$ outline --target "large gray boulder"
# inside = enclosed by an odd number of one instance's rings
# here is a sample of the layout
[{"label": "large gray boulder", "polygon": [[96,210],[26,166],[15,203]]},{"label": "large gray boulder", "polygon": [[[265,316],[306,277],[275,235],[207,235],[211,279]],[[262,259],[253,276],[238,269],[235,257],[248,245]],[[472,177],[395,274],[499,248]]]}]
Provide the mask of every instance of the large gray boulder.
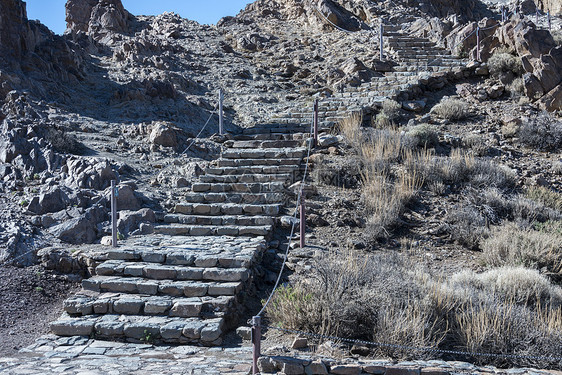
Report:
[{"label": "large gray boulder", "polygon": [[79,217],[66,221],[49,229],[49,232],[57,238],[65,242],[73,244],[77,244],[92,243],[96,241],[98,237],[98,231],[97,224],[104,221],[107,215],[107,210],[98,206],[89,209]]},{"label": "large gray boulder", "polygon": [[66,33],[75,35],[81,32],[89,35],[98,40],[110,33],[124,33],[128,31],[129,27],[129,22],[132,18],[132,15],[124,9],[121,0],[68,0],[66,4],[66,14],[67,28]]}]

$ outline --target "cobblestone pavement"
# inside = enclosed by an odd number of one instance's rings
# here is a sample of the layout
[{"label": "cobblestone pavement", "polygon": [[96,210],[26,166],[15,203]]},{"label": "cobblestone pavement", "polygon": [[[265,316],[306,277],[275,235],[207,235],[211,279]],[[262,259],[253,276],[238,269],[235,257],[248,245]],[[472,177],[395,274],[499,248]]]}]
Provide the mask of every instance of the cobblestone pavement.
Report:
[{"label": "cobblestone pavement", "polygon": [[19,356],[10,358],[0,358],[0,375],[30,374],[108,375],[145,374],[161,374],[166,375],[187,374],[191,375],[200,374],[227,374],[240,375],[249,373],[251,366],[252,349],[247,345],[229,348],[208,348],[193,346],[156,346],[148,344],[133,344],[92,340],[81,337],[60,338],[49,334],[40,339],[33,345],[21,351]]}]

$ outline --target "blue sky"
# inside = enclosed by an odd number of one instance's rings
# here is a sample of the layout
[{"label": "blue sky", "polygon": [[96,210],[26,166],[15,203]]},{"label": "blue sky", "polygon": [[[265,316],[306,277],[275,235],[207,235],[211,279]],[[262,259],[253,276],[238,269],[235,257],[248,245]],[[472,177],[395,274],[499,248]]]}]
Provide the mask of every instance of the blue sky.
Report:
[{"label": "blue sky", "polygon": [[[138,15],[157,15],[167,11],[172,11],[179,14],[183,17],[204,24],[214,24],[221,18],[225,16],[234,16],[249,3],[253,1],[245,0],[122,0],[124,7],[133,14]],[[66,0],[26,0],[27,8],[28,18],[32,20],[38,19],[53,31],[58,34],[62,34],[66,28],[65,15],[65,6]]]}]

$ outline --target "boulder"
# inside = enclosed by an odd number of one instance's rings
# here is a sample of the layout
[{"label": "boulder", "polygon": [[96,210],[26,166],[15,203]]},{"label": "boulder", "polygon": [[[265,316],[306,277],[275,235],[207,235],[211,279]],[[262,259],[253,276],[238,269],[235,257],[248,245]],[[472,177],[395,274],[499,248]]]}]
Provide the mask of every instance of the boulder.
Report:
[{"label": "boulder", "polygon": [[131,210],[135,211],[141,208],[141,204],[137,198],[132,187],[128,185],[120,185],[116,188],[118,193],[116,198],[117,202],[117,210]]},{"label": "boulder", "polygon": [[123,7],[121,0],[68,0],[66,4],[66,14],[67,28],[66,33],[76,35],[81,32],[92,36],[95,40],[99,40],[109,33],[124,33],[128,31],[129,27],[129,22],[133,18]]},{"label": "boulder", "polygon": [[63,168],[63,172],[66,172],[68,176],[65,181],[66,185],[81,188],[100,190],[105,189],[110,186],[112,180],[118,180],[119,176],[113,169],[110,163],[107,159],[93,158],[70,158]]},{"label": "boulder", "polygon": [[554,111],[562,109],[562,83],[545,95],[538,101],[539,106],[543,109],[550,111]]},{"label": "boulder", "polygon": [[175,148],[178,144],[177,137],[175,129],[171,128],[168,124],[162,123],[155,123],[152,130],[150,134],[149,139],[150,143],[157,145],[160,145],[164,147],[173,147]]},{"label": "boulder", "polygon": [[562,16],[562,0],[535,0],[536,3],[539,8],[540,9],[544,12],[550,11],[552,15]]},{"label": "boulder", "polygon": [[[120,211],[118,214],[118,219],[117,226],[120,233],[126,234],[130,233],[134,231],[139,227],[141,223],[155,223],[156,219],[155,213],[150,209],[144,208],[137,211]],[[146,228],[145,231],[149,231]]]},{"label": "boulder", "polygon": [[41,215],[48,213],[58,212],[65,209],[69,201],[68,195],[59,187],[54,187],[47,192],[33,198],[27,208],[30,211],[36,214]]},{"label": "boulder", "polygon": [[97,240],[98,232],[97,224],[105,220],[107,214],[106,210],[98,206],[89,209],[81,216],[70,220],[50,228],[49,232],[57,238],[67,243],[76,244],[92,243]]}]

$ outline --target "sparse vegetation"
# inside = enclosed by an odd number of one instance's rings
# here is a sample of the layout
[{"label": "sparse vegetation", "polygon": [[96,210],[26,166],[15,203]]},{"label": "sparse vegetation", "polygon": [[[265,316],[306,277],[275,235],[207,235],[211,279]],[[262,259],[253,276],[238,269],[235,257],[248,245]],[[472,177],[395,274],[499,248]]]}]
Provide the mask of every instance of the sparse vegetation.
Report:
[{"label": "sparse vegetation", "polygon": [[463,120],[469,116],[469,110],[468,105],[465,101],[458,99],[451,98],[447,98],[442,100],[436,105],[432,108],[431,113],[437,117],[442,119],[451,120],[449,121],[458,120]]},{"label": "sparse vegetation", "polygon": [[438,132],[435,126],[427,124],[420,124],[408,130],[407,135],[417,141],[417,145],[424,148],[429,148],[436,147],[439,143],[439,137]]},{"label": "sparse vegetation", "polygon": [[556,119],[550,114],[546,112],[543,112],[538,115],[530,119],[524,120],[519,132],[519,138],[522,144],[528,147],[544,151],[554,151],[560,149],[562,146],[562,122]]},{"label": "sparse vegetation", "polygon": [[400,111],[402,107],[401,104],[394,100],[388,99],[383,102],[381,111],[377,115],[373,123],[374,127],[383,129],[391,127],[398,119],[400,115]]},{"label": "sparse vegetation", "polygon": [[[331,253],[321,257],[313,264],[308,278],[280,291],[268,309],[268,313],[275,323],[284,327],[324,333],[323,334],[433,349],[451,349],[475,352],[553,356],[558,356],[558,343],[562,336],[562,290],[536,271],[523,268],[496,268],[480,274],[469,271],[459,272],[446,281],[434,278],[395,253],[365,256],[348,252],[343,254]],[[405,359],[413,358],[413,352],[391,347],[373,348],[375,355],[385,355]],[[492,359],[496,365],[545,365],[544,362],[513,358],[507,359]],[[474,356],[464,358],[481,363],[489,363],[491,359]],[[429,350],[415,353],[415,358],[436,356]]]},{"label": "sparse vegetation", "polygon": [[61,153],[65,153],[78,155],[82,152],[84,147],[82,143],[74,136],[63,130],[55,128],[49,128],[46,133],[45,139],[50,143],[55,150]]},{"label": "sparse vegetation", "polygon": [[506,73],[510,72],[519,75],[523,70],[521,59],[507,52],[503,51],[496,52],[488,59],[487,64],[491,75],[496,76],[500,75],[502,73]]}]

